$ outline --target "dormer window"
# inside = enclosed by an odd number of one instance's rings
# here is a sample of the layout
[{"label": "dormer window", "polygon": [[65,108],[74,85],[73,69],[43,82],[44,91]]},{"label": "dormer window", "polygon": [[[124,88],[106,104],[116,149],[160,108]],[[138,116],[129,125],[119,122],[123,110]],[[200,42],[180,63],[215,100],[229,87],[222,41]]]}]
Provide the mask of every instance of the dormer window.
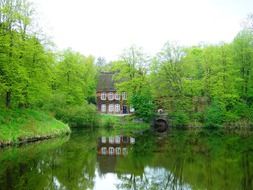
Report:
[{"label": "dormer window", "polygon": [[123,92],[122,95],[122,100],[127,100],[127,96],[126,92]]},{"label": "dormer window", "polygon": [[115,93],[115,100],[120,100],[120,95],[117,93]]},{"label": "dormer window", "polygon": [[113,100],[114,99],[114,95],[111,91],[109,94],[108,92],[108,100]]},{"label": "dormer window", "polygon": [[101,100],[106,100],[106,94],[107,93],[103,92],[101,94]]}]

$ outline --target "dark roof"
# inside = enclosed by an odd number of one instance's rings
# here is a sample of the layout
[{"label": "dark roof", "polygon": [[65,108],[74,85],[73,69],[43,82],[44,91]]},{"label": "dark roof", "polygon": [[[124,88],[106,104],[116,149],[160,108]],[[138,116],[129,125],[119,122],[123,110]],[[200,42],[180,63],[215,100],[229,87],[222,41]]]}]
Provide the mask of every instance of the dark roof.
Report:
[{"label": "dark roof", "polygon": [[109,72],[101,72],[98,77],[97,90],[98,91],[116,91],[114,84],[113,78],[113,74],[115,73]]}]

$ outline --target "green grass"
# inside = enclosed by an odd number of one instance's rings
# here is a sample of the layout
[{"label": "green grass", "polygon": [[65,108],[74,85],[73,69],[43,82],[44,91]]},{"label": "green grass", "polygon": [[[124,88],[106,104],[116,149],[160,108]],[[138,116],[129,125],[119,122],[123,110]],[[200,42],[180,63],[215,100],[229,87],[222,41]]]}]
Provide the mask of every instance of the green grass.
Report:
[{"label": "green grass", "polygon": [[0,143],[4,144],[9,143],[14,144],[26,139],[33,138],[51,137],[55,136],[59,136],[70,132],[69,126],[57,120],[51,116],[43,112],[35,110],[29,109],[22,109],[8,110],[4,109],[0,111]]},{"label": "green grass", "polygon": [[120,132],[124,132],[124,133],[137,131],[149,129],[151,124],[143,122],[136,122],[134,116],[118,116],[105,114],[101,114],[99,117],[99,124],[100,128],[113,131],[116,133]]}]

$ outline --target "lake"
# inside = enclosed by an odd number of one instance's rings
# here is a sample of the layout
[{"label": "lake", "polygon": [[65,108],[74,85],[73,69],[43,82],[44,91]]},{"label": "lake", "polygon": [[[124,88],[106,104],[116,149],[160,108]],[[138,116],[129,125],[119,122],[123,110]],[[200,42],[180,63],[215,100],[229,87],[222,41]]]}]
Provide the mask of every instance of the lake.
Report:
[{"label": "lake", "polygon": [[73,190],[85,189],[96,190],[133,189],[164,190],[166,189],[195,190],[233,190],[253,190],[253,136],[247,135],[243,137],[219,131],[194,131],[172,130],[167,134],[158,135],[148,132],[139,133],[130,135],[105,132],[107,133],[96,130],[74,130],[71,136],[62,138],[53,139],[41,142],[10,148],[0,149],[0,189],[3,190],[46,190],[50,189]]}]

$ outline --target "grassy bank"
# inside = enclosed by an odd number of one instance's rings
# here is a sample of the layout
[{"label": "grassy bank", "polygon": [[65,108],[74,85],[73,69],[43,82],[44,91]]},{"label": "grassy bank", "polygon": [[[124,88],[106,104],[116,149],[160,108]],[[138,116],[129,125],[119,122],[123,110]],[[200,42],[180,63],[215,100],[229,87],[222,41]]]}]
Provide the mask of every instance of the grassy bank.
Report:
[{"label": "grassy bank", "polygon": [[14,110],[1,110],[0,115],[0,146],[12,144],[17,144],[25,142],[34,141],[42,139],[50,138],[61,135],[66,134],[71,132],[69,126],[57,120],[51,116],[43,112],[29,109],[16,109]]},{"label": "grassy bank", "polygon": [[123,133],[138,131],[142,130],[146,130],[150,128],[150,124],[139,120],[130,115],[124,116],[120,116],[104,114],[100,114],[99,117],[99,127],[108,130],[112,130],[116,132],[125,132]]}]

